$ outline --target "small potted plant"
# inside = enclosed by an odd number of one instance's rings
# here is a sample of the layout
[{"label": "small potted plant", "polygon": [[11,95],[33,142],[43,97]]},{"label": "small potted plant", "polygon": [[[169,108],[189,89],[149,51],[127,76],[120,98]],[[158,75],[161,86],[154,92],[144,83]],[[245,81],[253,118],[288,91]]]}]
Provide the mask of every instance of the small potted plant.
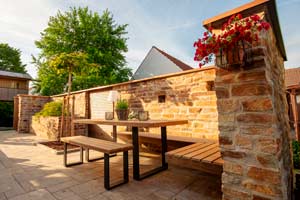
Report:
[{"label": "small potted plant", "polygon": [[128,107],[128,103],[125,99],[121,99],[117,101],[116,106],[116,112],[119,120],[127,120],[128,118],[129,111],[128,109],[129,105]]},{"label": "small potted plant", "polygon": [[249,17],[243,18],[241,14],[237,14],[230,17],[227,23],[223,24],[222,31],[219,35],[212,33],[211,27],[208,32],[204,32],[203,37],[199,39],[194,43],[194,47],[196,48],[194,60],[199,62],[199,67],[200,67],[212,61],[213,56],[217,57],[216,58],[216,65],[221,67],[236,66],[242,66],[250,62],[252,57],[251,54],[251,49],[254,43],[259,41],[259,32],[266,31],[270,28],[270,24],[266,22],[258,15],[253,15]]}]

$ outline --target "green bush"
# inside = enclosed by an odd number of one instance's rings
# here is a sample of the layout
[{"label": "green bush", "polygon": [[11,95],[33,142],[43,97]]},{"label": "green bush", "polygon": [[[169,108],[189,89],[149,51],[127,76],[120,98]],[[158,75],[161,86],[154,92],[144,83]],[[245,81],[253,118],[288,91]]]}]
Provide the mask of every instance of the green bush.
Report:
[{"label": "green bush", "polygon": [[13,117],[14,103],[12,102],[1,102],[0,100],[0,127],[9,127],[13,126]]},{"label": "green bush", "polygon": [[124,110],[128,109],[128,103],[124,98],[123,100],[121,99],[117,101],[116,108],[118,110]]},{"label": "green bush", "polygon": [[46,103],[41,111],[35,114],[35,116],[44,116],[42,117],[51,116],[61,116],[62,112],[62,102],[60,101],[55,101],[47,103]]},{"label": "green bush", "polygon": [[8,118],[12,118],[13,116],[13,112],[14,106],[13,102],[1,102],[0,100],[0,111],[1,115],[0,117],[4,119]]},{"label": "green bush", "polygon": [[294,168],[299,169],[300,169],[300,142],[296,141],[294,141],[292,142],[293,150],[293,160]]}]

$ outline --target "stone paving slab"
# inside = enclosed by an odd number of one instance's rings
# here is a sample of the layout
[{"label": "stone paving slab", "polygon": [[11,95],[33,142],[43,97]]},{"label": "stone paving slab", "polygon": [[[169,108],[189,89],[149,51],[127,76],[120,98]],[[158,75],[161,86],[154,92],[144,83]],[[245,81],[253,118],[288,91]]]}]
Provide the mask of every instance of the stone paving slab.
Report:
[{"label": "stone paving slab", "polygon": [[[67,200],[79,200],[83,199],[94,200],[130,200],[134,199],[139,200],[145,199],[166,200],[204,199],[212,200],[221,199],[221,177],[213,176],[204,173],[170,166],[169,170],[165,171],[141,181],[135,181],[132,177],[132,155],[129,156],[129,172],[130,178],[129,183],[109,191],[105,190],[103,185],[104,179],[103,164],[103,160],[98,161],[68,168],[63,167],[63,156],[55,154],[50,150],[39,145],[35,145],[40,139],[35,136],[27,134],[17,134],[13,131],[0,131],[0,200],[58,200],[62,199]],[[122,178],[122,157],[121,154],[111,159],[111,177],[112,181]],[[159,160],[149,156],[141,158],[142,171],[152,168],[159,163]],[[70,154],[70,161],[76,161],[79,157],[79,152]],[[91,152],[91,156],[95,157],[101,155],[101,153],[95,152]]]}]

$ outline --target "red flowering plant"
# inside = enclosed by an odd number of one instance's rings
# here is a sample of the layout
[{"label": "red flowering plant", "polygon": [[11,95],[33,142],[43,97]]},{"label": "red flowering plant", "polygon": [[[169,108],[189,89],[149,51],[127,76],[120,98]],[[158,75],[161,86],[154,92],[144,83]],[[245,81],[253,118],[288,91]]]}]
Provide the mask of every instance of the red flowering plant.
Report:
[{"label": "red flowering plant", "polygon": [[213,33],[211,28],[203,34],[203,38],[198,39],[194,44],[195,49],[196,48],[194,60],[199,62],[199,68],[208,63],[212,61],[213,56],[225,50],[228,52],[233,49],[242,42],[242,45],[246,44],[251,46],[255,41],[259,41],[259,33],[264,30],[266,31],[270,28],[270,24],[262,20],[260,16],[256,15],[253,15],[249,17],[243,18],[241,14],[237,14],[230,17],[227,23],[223,24],[221,34],[215,35],[217,34]]}]

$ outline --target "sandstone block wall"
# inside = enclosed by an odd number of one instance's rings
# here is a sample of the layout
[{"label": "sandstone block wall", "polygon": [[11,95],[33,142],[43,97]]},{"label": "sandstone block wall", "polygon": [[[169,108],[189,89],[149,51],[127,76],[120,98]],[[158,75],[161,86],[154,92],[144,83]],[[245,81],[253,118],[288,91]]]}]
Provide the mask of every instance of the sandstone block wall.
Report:
[{"label": "sandstone block wall", "polygon": [[[30,133],[32,133],[43,138],[50,140],[57,141],[59,138],[60,131],[61,129],[62,121],[61,117],[51,117],[53,116],[47,117],[39,117],[33,116],[32,119],[30,129]],[[86,135],[86,130],[87,132],[86,126],[81,124],[75,124],[74,129],[76,133],[76,135]],[[69,131],[66,130],[66,127],[64,127],[63,134],[63,136],[71,136]],[[63,119],[65,120],[65,124],[67,119]]]},{"label": "sandstone block wall", "polygon": [[242,69],[224,70],[218,69],[215,84],[218,98],[217,105],[219,116],[219,125],[220,135],[219,140],[224,161],[222,180],[223,199],[289,199],[291,196],[291,182],[292,178],[291,171],[292,164],[291,160],[289,128],[287,112],[287,104],[284,83],[284,72],[283,59],[277,48],[274,35],[271,30],[269,33],[258,46],[253,49],[254,59],[254,63]]},{"label": "sandstone block wall", "polygon": [[[168,134],[172,135],[187,136],[198,138],[218,139],[218,115],[216,107],[217,98],[214,89],[214,82],[216,74],[216,69],[212,67],[201,69],[193,70],[189,73],[181,73],[171,76],[158,79],[151,79],[143,81],[125,84],[119,86],[113,87],[113,90],[119,90],[122,99],[127,99],[130,106],[130,110],[141,111],[148,111],[150,119],[186,119],[190,121],[187,125],[173,126],[168,127]],[[160,96],[164,96],[166,102],[159,102]],[[152,128],[150,132],[158,132],[161,130]]]},{"label": "sandstone block wall", "polygon": [[40,96],[26,95],[18,95],[17,98],[19,99],[15,99],[15,103],[19,104],[14,106],[18,108],[15,112],[14,117],[18,119],[16,120],[14,119],[17,125],[16,127],[18,133],[29,133],[30,131],[31,119],[34,114],[42,109],[45,103],[51,101],[51,97]]}]

